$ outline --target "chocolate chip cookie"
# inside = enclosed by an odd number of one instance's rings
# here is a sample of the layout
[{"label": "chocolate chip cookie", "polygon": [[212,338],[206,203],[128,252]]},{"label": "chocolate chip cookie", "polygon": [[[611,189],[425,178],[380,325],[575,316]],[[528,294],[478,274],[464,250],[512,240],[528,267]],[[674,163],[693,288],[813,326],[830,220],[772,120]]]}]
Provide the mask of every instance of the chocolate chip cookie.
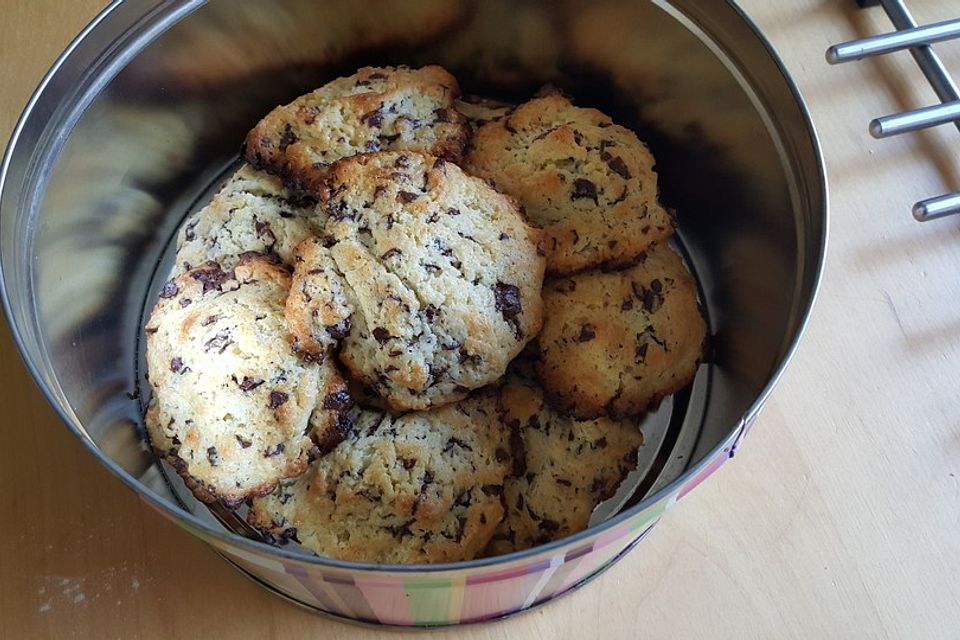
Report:
[{"label": "chocolate chip cookie", "polygon": [[502,390],[504,421],[511,433],[513,469],[504,486],[505,519],[498,526],[485,553],[489,555],[497,555],[525,549],[562,538],[587,528],[594,507],[612,495],[629,472],[636,467],[638,449],[644,441],[636,420],[617,421],[606,418],[583,420],[563,416],[548,406],[537,383],[512,376]]},{"label": "chocolate chip cookie", "polygon": [[503,513],[500,494],[510,464],[497,395],[486,394],[427,412],[411,413],[398,417],[385,413],[362,411],[355,414],[352,434],[332,452],[314,462],[306,474],[291,483],[283,483],[270,495],[252,500],[248,521],[278,541],[293,540],[322,556],[352,561],[386,563],[425,563],[473,559],[487,544]]},{"label": "chocolate chip cookie", "polygon": [[453,108],[453,101],[460,94],[456,79],[439,66],[429,66],[419,69],[401,67],[363,68],[351,76],[337,79],[320,88],[270,112],[246,137],[246,159],[257,167],[279,175],[299,189],[320,190],[327,166],[340,159],[360,153],[393,150],[416,150],[457,162],[461,158],[467,135],[464,117]]},{"label": "chocolate chip cookie", "polygon": [[691,382],[703,355],[706,327],[698,306],[696,284],[681,259],[668,245],[655,247],[642,256],[636,266],[617,272],[592,271],[554,280],[543,289],[545,325],[538,341],[541,351],[538,372],[549,400],[557,408],[582,418],[591,418],[606,415],[617,417],[641,414],[663,397],[679,390]]},{"label": "chocolate chip cookie", "polygon": [[387,152],[349,157],[331,167],[328,184],[319,196],[328,218],[323,239],[308,240],[298,248],[291,296],[287,302],[287,319],[299,350],[309,354],[339,342],[339,358],[353,376],[368,385],[397,410],[416,410],[454,401],[502,376],[507,365],[538,332],[542,323],[541,298],[544,259],[539,251],[540,231],[529,226],[511,199],[496,192],[483,181],[466,175],[456,165],[434,157],[410,152]]},{"label": "chocolate chip cookie", "polygon": [[210,203],[186,221],[179,233],[174,273],[182,273],[209,261],[216,261],[225,269],[232,269],[241,255],[247,252],[275,254],[283,263],[292,264],[294,246],[324,227],[325,216],[317,212],[314,200],[296,195],[286,189],[277,177],[244,165],[221,188]]},{"label": "chocolate chip cookie", "polygon": [[351,407],[345,384],[334,366],[333,357],[306,363],[291,348],[283,316],[284,303],[290,287],[289,270],[262,254],[249,254],[239,259],[234,271],[224,271],[219,264],[209,261],[165,283],[146,327],[148,376],[154,392],[145,420],[153,450],[177,469],[199,500],[235,504],[251,496],[269,492],[280,479],[296,477],[307,468],[308,454],[315,445],[330,450],[343,436],[342,416]]},{"label": "chocolate chip cookie", "polygon": [[518,199],[533,222],[542,226],[550,238],[547,248],[547,269],[549,273],[566,274],[592,267],[627,265],[654,243],[670,236],[675,224],[657,199],[657,178],[653,168],[655,159],[633,132],[616,124],[599,110],[576,107],[562,95],[552,94],[526,102],[508,115],[482,126],[472,139],[472,148],[465,161],[465,170],[491,181],[496,188]]}]

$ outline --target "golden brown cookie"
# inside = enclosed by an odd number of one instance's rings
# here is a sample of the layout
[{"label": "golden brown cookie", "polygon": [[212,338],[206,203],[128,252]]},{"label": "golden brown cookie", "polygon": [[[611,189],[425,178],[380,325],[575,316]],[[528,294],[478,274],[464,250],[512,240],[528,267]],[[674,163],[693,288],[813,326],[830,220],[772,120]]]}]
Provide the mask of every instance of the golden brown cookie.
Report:
[{"label": "golden brown cookie", "polygon": [[498,555],[526,549],[571,535],[587,527],[594,507],[612,495],[629,472],[636,467],[638,449],[643,443],[643,435],[636,420],[618,421],[603,417],[592,420],[582,420],[563,416],[548,406],[537,383],[511,376],[502,391],[505,424],[511,431],[513,469],[504,486],[505,517],[496,530],[486,550],[485,555]]},{"label": "golden brown cookie", "polygon": [[335,80],[320,88],[270,112],[246,137],[246,159],[257,167],[281,176],[291,185],[313,192],[320,190],[328,165],[359,153],[393,150],[414,150],[456,161],[460,161],[467,135],[464,117],[452,107],[460,89],[455,78],[438,66],[429,66],[419,69],[402,67],[362,68],[354,75]]},{"label": "golden brown cookie", "polygon": [[665,396],[675,392],[691,382],[703,355],[706,327],[698,306],[696,284],[680,258],[668,245],[653,247],[634,267],[616,272],[592,271],[553,280],[544,289],[544,325],[539,341],[541,352],[538,371],[549,400],[557,408],[583,418],[638,415]]},{"label": "golden brown cookie", "polygon": [[456,165],[418,153],[386,152],[348,158],[333,166],[320,202],[329,216],[323,239],[306,240],[297,250],[293,288],[285,312],[298,349],[309,354],[340,343],[339,358],[353,376],[371,387],[396,410],[416,410],[454,401],[502,376],[507,365],[538,332],[542,323],[541,296],[544,260],[539,251],[540,231],[529,226],[512,200],[498,193],[481,180],[465,175]]},{"label": "golden brown cookie", "polygon": [[281,485],[270,495],[252,500],[248,521],[280,542],[292,539],[320,555],[343,560],[382,563],[434,563],[472,559],[485,547],[503,515],[500,493],[510,463],[497,396],[486,394],[437,409],[400,416],[368,411],[356,413],[352,434],[332,452],[314,462],[307,473],[295,481]]},{"label": "golden brown cookie", "polygon": [[560,95],[552,94],[526,102],[508,115],[482,126],[475,134],[464,166],[468,172],[491,181],[497,189],[517,198],[532,221],[542,227],[551,238],[547,246],[547,269],[549,273],[566,274],[592,267],[628,264],[655,242],[665,239],[673,232],[673,221],[657,200],[657,182],[652,155],[634,133],[614,123],[600,111],[577,107]]},{"label": "golden brown cookie", "polygon": [[244,165],[222,186],[209,204],[188,219],[179,232],[174,270],[178,274],[209,261],[216,261],[225,269],[233,268],[241,255],[247,252],[269,253],[275,255],[286,264],[292,264],[294,246],[323,228],[326,217],[315,210],[315,200],[299,197],[286,189],[277,177]]},{"label": "golden brown cookie", "polygon": [[289,290],[289,271],[263,255],[248,255],[240,259],[234,271],[223,271],[218,263],[208,262],[165,283],[145,330],[147,342],[146,360],[153,396],[145,420],[153,449],[177,469],[199,500],[235,504],[248,497],[268,492],[282,479],[297,476],[306,469],[309,451],[314,447],[311,434],[321,448],[330,449],[343,437],[341,417],[350,407],[349,395],[331,357],[319,362],[303,362],[291,349],[283,316],[283,306]]}]

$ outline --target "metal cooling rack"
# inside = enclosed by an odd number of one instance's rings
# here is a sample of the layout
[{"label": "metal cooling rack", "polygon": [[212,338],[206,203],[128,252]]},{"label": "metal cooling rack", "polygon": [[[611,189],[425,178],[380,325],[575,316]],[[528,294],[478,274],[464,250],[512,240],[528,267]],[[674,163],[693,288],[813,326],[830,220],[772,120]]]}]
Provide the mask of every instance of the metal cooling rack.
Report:
[{"label": "metal cooling rack", "polygon": [[[919,27],[903,0],[856,0],[860,7],[882,6],[897,31],[830,46],[826,53],[826,59],[831,65],[908,49],[942,103],[936,105],[884,116],[870,121],[869,132],[876,138],[883,138],[952,122],[960,131],[960,93],[956,84],[931,45],[938,42],[960,38],[960,18]],[[920,222],[960,213],[960,192],[930,198],[917,202],[913,207],[913,216]]]}]

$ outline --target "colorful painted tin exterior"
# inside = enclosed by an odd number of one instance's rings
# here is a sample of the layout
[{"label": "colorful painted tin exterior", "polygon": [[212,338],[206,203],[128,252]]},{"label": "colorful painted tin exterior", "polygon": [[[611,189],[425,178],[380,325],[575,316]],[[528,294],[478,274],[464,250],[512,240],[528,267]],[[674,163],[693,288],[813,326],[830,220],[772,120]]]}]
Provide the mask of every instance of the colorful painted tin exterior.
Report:
[{"label": "colorful painted tin exterior", "polygon": [[712,454],[700,462],[687,479],[631,515],[614,518],[591,535],[554,548],[517,554],[516,560],[504,555],[503,560],[478,566],[446,570],[388,571],[343,568],[329,565],[319,558],[296,559],[277,555],[268,545],[242,548],[178,522],[209,543],[241,569],[290,599],[326,614],[368,624],[428,627],[488,621],[518,613],[548,602],[585,583],[608,567],[647,535],[659,521],[666,509],[685,496],[734,456],[752,421],[745,421]]}]

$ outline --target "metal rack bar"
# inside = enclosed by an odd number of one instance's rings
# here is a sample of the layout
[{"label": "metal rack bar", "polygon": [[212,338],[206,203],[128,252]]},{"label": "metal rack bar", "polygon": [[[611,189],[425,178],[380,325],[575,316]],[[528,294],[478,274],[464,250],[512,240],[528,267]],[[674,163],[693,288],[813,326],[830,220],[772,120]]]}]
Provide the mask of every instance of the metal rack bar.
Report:
[{"label": "metal rack bar", "polygon": [[[931,44],[960,37],[960,18],[919,27],[903,0],[856,0],[861,7],[881,5],[898,31],[839,44],[827,49],[826,58],[830,65],[901,50],[908,49],[922,72],[940,100],[941,104],[876,118],[869,123],[869,131],[875,138],[883,138],[952,122],[960,131],[960,91]],[[917,202],[913,207],[913,217],[919,221],[925,221],[960,213],[960,193],[951,193]]]},{"label": "metal rack bar", "polygon": [[905,133],[953,122],[960,126],[960,101],[953,101],[909,111],[893,114],[875,119],[870,122],[869,131],[876,138],[884,138]]},{"label": "metal rack bar", "polygon": [[827,50],[826,59],[831,65],[899,51],[922,45],[928,45],[960,37],[960,18],[937,23],[893,32],[851,41],[832,46]]}]

